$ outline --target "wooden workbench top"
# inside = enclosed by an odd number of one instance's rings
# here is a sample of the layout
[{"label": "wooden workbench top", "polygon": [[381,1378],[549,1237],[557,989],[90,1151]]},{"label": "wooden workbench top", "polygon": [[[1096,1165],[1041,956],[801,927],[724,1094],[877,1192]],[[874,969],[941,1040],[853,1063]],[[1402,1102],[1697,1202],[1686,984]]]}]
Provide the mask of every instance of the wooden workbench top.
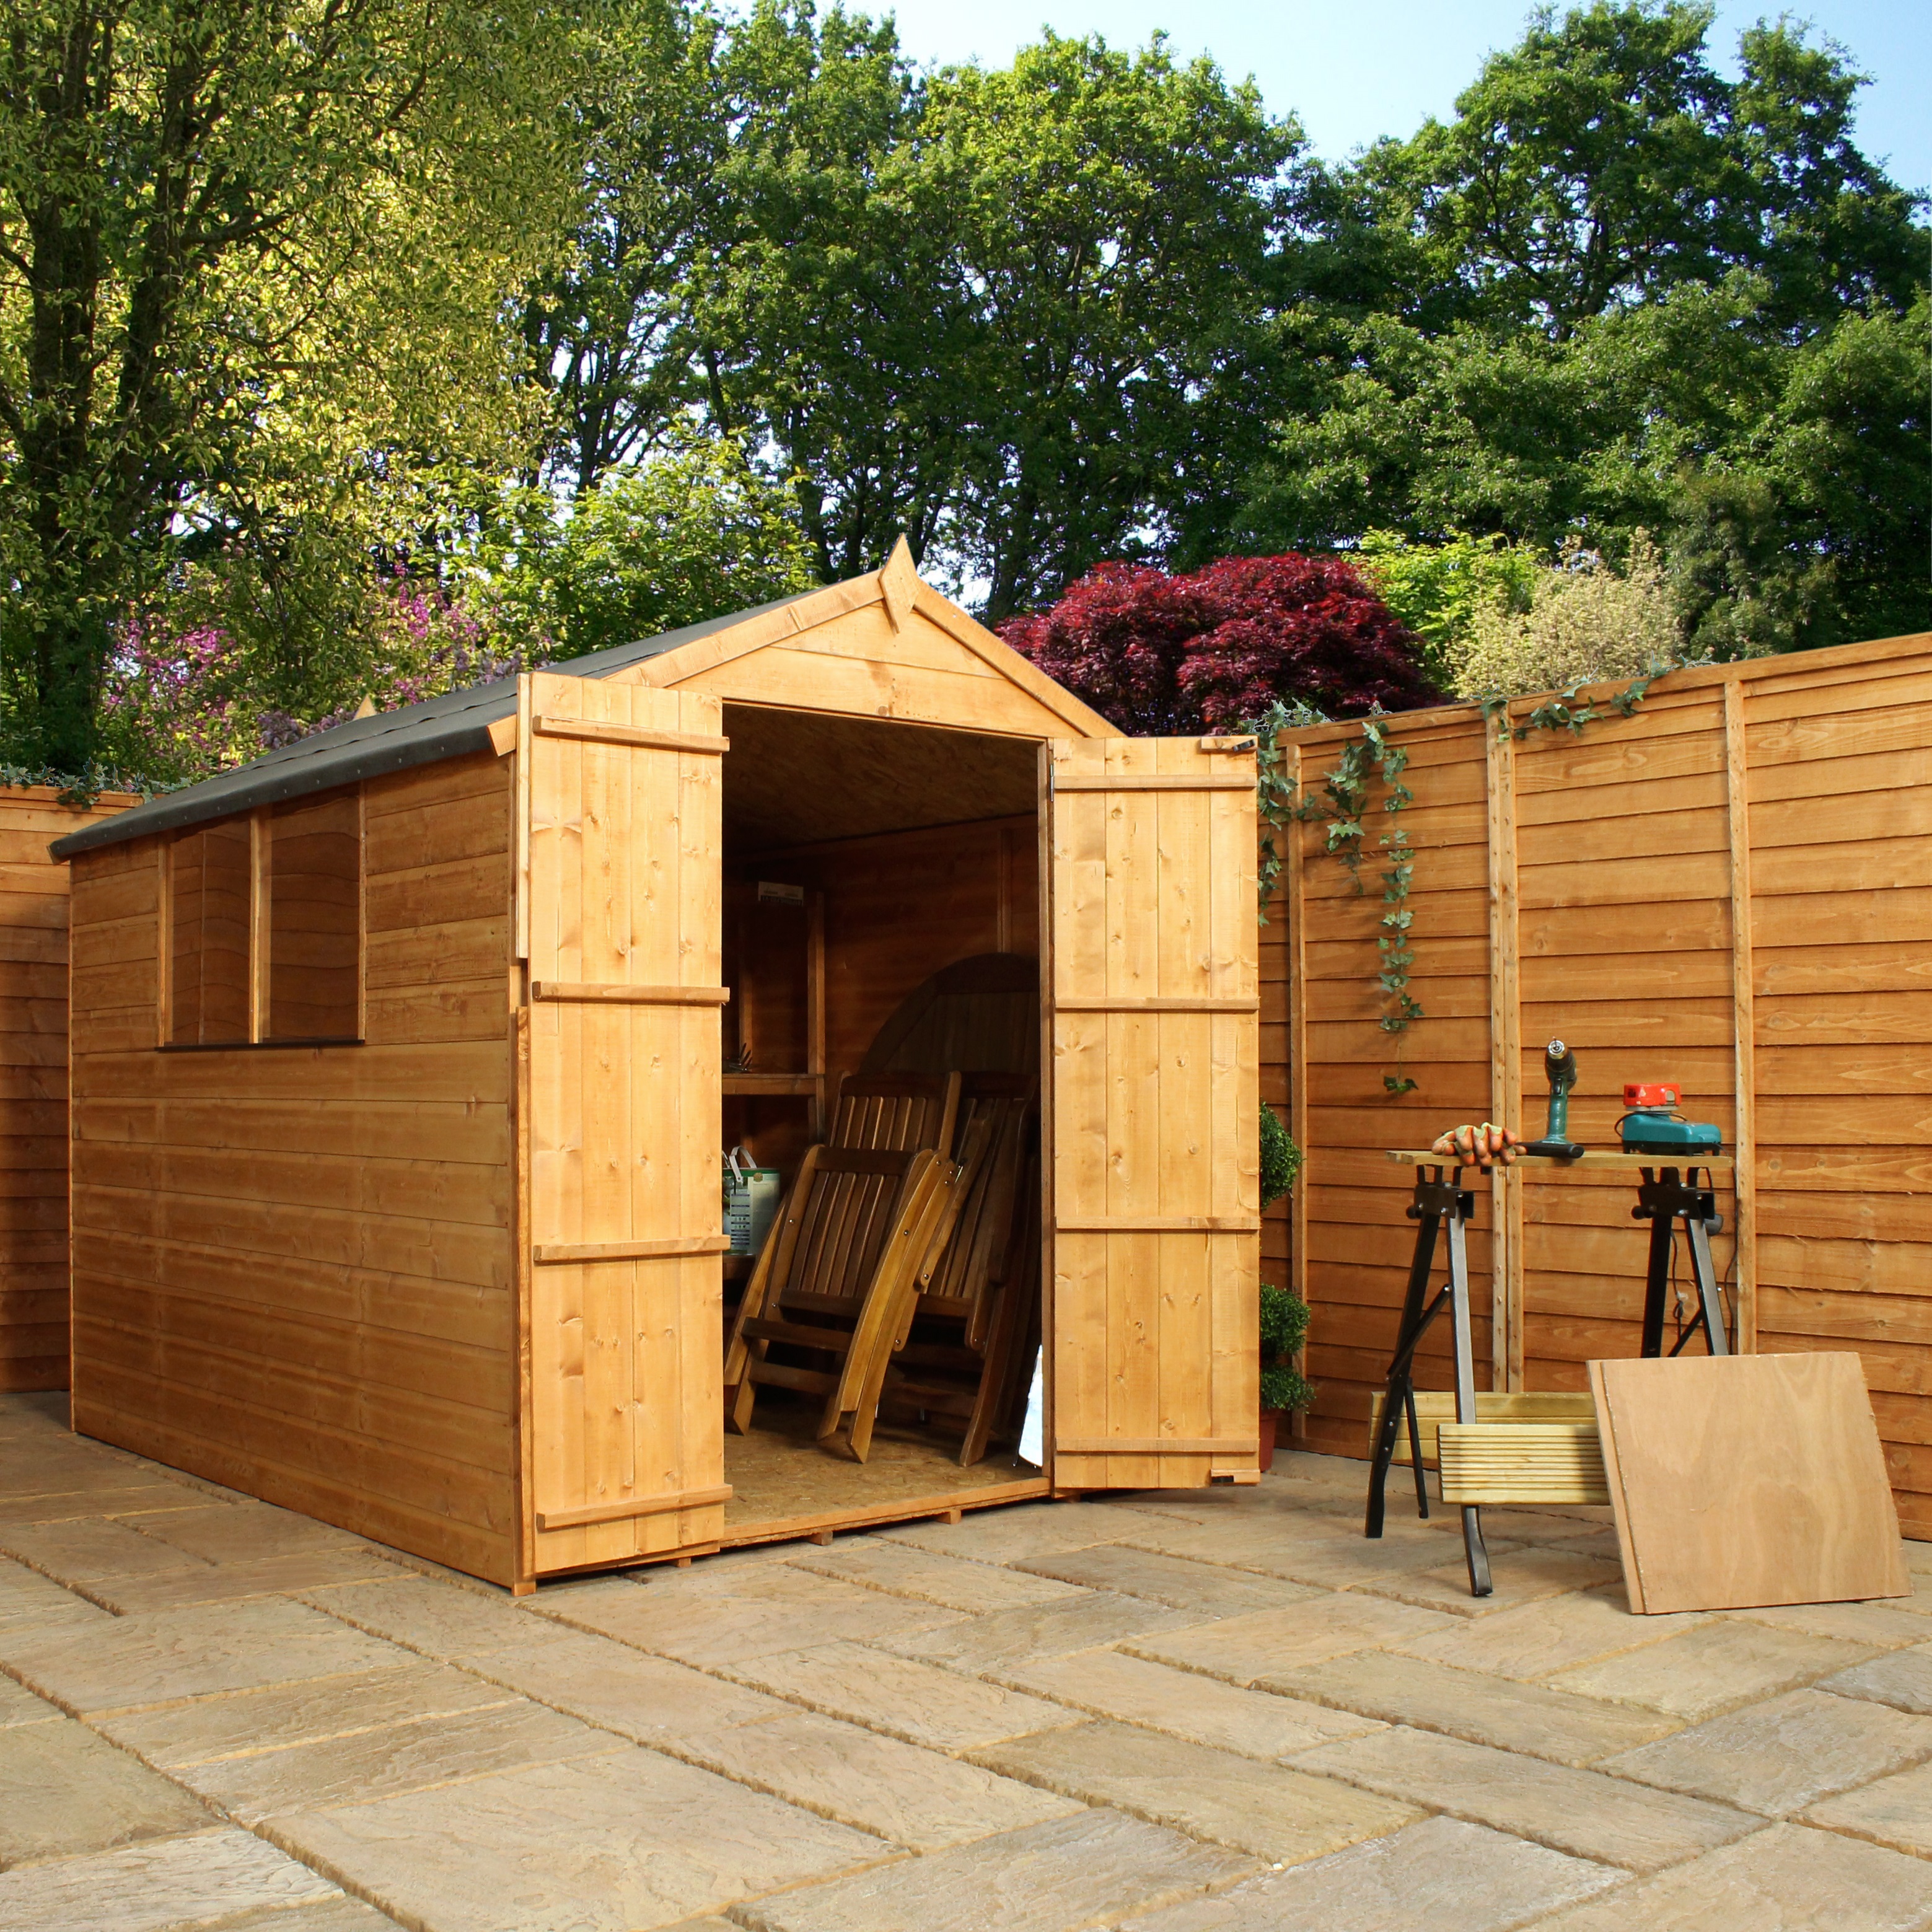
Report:
[{"label": "wooden workbench top", "polygon": [[[1676,1153],[1665,1154],[1588,1150],[1571,1161],[1520,1150],[1513,1167],[1567,1172],[1585,1168],[1594,1171],[1695,1168],[1729,1174],[1735,1169],[1732,1156]],[[1424,1150],[1387,1150],[1384,1156],[1393,1162],[1408,1166],[1459,1166],[1465,1171],[1484,1172],[1473,1160],[1459,1162],[1454,1157]]]}]

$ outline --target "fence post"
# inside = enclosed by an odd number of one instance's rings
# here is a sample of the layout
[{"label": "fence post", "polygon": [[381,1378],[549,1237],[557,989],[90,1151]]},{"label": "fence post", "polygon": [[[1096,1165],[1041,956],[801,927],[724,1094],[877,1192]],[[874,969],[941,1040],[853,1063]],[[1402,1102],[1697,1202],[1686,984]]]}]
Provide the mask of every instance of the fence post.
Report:
[{"label": "fence post", "polygon": [[1735,1214],[1736,1346],[1739,1354],[1755,1352],[1756,1346],[1756,1163],[1754,994],[1748,750],[1744,691],[1741,678],[1727,676],[1724,686],[1729,820],[1736,1126]]},{"label": "fence post", "polygon": [[[1522,1065],[1516,823],[1515,742],[1510,730],[1512,712],[1507,708],[1493,725],[1484,724],[1489,884],[1491,1119],[1521,1126]],[[1498,1167],[1492,1178],[1492,1384],[1498,1391],[1520,1391],[1523,1382],[1522,1180],[1509,1168]]]}]

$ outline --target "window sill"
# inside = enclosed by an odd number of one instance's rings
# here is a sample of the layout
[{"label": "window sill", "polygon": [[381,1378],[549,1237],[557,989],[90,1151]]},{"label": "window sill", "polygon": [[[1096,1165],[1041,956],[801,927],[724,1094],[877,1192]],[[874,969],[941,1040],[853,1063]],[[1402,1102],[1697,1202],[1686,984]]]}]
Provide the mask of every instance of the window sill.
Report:
[{"label": "window sill", "polygon": [[316,1038],[199,1043],[190,1042],[166,1042],[156,1050],[164,1053],[248,1052],[324,1048],[361,1047],[367,1044],[365,1040],[353,1037]]}]

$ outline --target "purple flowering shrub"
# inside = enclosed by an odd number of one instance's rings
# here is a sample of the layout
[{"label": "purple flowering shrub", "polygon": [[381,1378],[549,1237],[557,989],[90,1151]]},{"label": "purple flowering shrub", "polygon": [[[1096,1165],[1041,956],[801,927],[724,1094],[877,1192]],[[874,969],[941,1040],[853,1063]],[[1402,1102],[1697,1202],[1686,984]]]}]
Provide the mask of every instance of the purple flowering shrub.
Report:
[{"label": "purple flowering shrub", "polygon": [[163,617],[131,616],[123,623],[100,702],[102,738],[115,764],[164,782],[192,780],[230,768],[352,718],[366,695],[381,712],[515,674],[526,667],[523,652],[502,648],[465,604],[435,584],[399,573],[378,579],[366,601],[357,634],[342,640],[342,657],[329,668],[328,699],[291,710],[261,646],[218,617],[172,626]]}]

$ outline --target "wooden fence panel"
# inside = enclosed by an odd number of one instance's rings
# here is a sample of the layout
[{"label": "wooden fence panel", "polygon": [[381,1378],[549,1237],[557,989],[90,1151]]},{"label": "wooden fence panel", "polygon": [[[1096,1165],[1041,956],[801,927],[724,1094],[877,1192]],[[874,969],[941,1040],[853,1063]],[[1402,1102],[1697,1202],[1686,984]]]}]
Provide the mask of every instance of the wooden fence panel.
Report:
[{"label": "wooden fence panel", "polygon": [[70,1280],[68,1222],[68,869],[48,856],[49,843],[140,802],[130,794],[101,795],[87,809],[64,804],[50,787],[0,788],[0,1103],[5,1124],[0,1130],[0,1393],[65,1388],[69,1379]]},{"label": "wooden fence panel", "polygon": [[[1462,1119],[1505,1118],[1533,1136],[1544,1124],[1543,1045],[1555,1034],[1577,1048],[1583,1074],[1570,1112],[1574,1138],[1612,1146],[1625,1080],[1678,1081],[1690,1116],[1718,1123],[1740,1161],[1714,1254],[1742,1346],[1771,1350],[1854,1347],[1862,1354],[1907,1532],[1932,1536],[1932,635],[1678,673],[1654,685],[1634,716],[1504,740],[1466,706],[1390,720],[1415,803],[1389,817],[1375,788],[1358,893],[1316,820],[1296,831],[1262,946],[1264,1091],[1286,1098],[1307,1161],[1292,1201],[1270,1217],[1267,1262],[1300,1285],[1315,1311],[1307,1366],[1321,1393],[1303,1431],[1309,1447],[1360,1454],[1368,1400],[1391,1348],[1413,1225],[1402,1216],[1408,1177],[1382,1156]],[[1636,1352],[1647,1232],[1622,1182],[1520,1168],[1480,1204],[1472,1245],[1481,1377],[1496,1389],[1582,1389],[1587,1360]],[[1380,832],[1407,830],[1414,850],[1412,993],[1426,1013],[1398,1042],[1379,1027]],[[1358,728],[1345,724],[1292,733],[1284,745],[1311,793]],[[1423,1356],[1423,1382],[1447,1387],[1446,1336]],[[1398,1070],[1416,1087],[1397,1095],[1384,1082]]]}]

